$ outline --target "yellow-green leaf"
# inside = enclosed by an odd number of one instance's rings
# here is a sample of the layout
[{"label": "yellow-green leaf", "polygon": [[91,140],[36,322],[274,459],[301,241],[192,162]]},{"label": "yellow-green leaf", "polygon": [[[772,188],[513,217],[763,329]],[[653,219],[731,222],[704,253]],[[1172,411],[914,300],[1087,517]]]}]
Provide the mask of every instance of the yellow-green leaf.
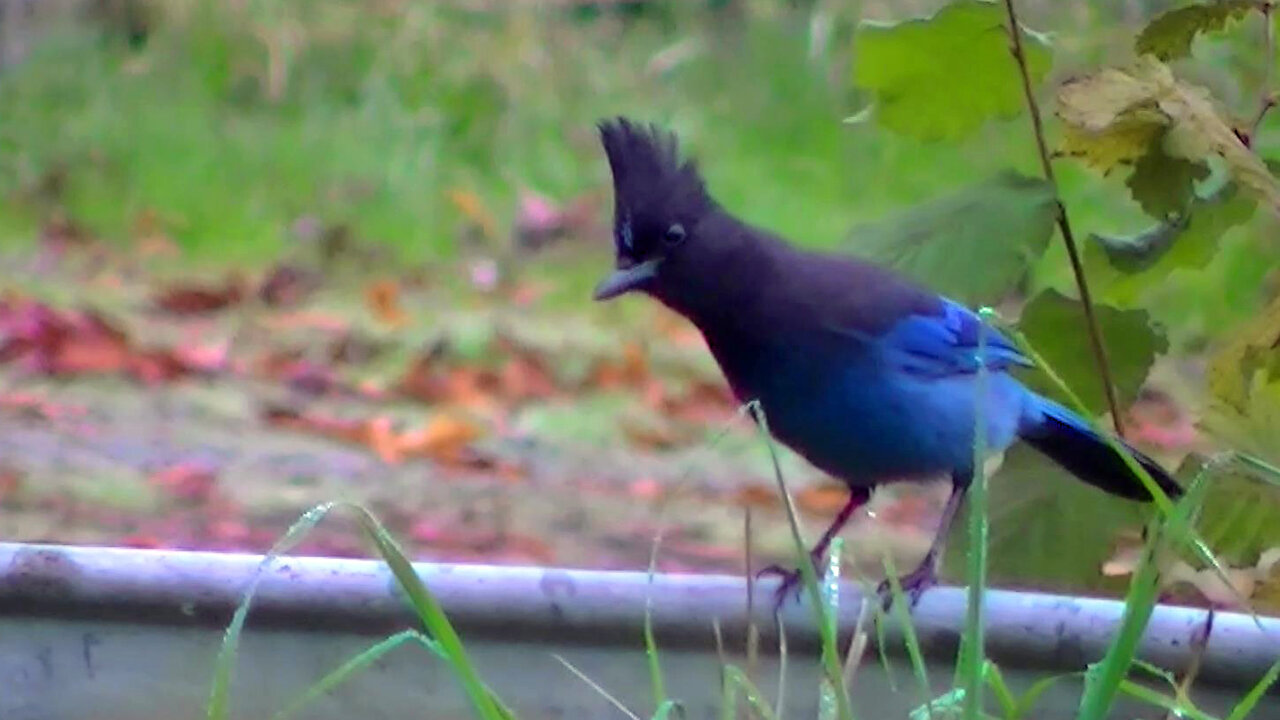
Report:
[{"label": "yellow-green leaf", "polygon": [[1059,153],[1078,158],[1104,173],[1119,165],[1135,162],[1149,152],[1153,143],[1164,134],[1171,121],[1156,105],[1158,86],[1149,80],[1121,70],[1109,68],[1093,74],[1068,81],[1059,88],[1057,114],[1064,124]]},{"label": "yellow-green leaf", "polygon": [[[1065,124],[1063,153],[1081,156],[1104,171],[1121,162],[1136,160],[1146,154],[1156,136],[1163,132],[1163,149],[1168,155],[1196,162],[1202,162],[1215,157],[1224,162],[1232,178],[1249,193],[1280,215],[1280,188],[1262,160],[1241,141],[1207,90],[1177,80],[1169,68],[1151,55],[1146,55],[1127,70],[1108,69],[1065,83],[1058,92],[1058,114]],[[1146,140],[1142,152],[1138,151],[1139,142]],[[1118,144],[1117,137],[1127,141]]]},{"label": "yellow-green leaf", "polygon": [[[1274,363],[1280,362],[1280,297],[1277,297],[1251,322],[1234,335],[1233,339],[1210,359],[1206,373],[1211,397],[1215,402],[1241,413],[1248,407],[1256,376],[1262,370],[1264,385],[1273,379],[1280,382],[1280,374],[1273,375],[1271,371]],[[1280,450],[1274,455],[1280,458]]]},{"label": "yellow-green leaf", "polygon": [[[929,17],[890,24],[867,21],[860,24],[855,40],[854,84],[874,92],[877,122],[901,134],[929,140],[956,139],[971,133],[992,117],[1013,117],[1023,111],[1025,102],[1018,68],[1011,55],[1005,12],[1001,4],[982,0],[954,0]],[[1032,82],[1038,82],[1048,73],[1052,60],[1045,37],[1024,29],[1024,52]]]},{"label": "yellow-green leaf", "polygon": [[1169,60],[1189,56],[1194,38],[1200,33],[1224,30],[1229,22],[1240,19],[1251,10],[1260,8],[1261,2],[1242,0],[1189,5],[1165,12],[1154,18],[1143,30],[1136,39],[1135,48],[1138,54],[1152,54],[1162,60]]}]

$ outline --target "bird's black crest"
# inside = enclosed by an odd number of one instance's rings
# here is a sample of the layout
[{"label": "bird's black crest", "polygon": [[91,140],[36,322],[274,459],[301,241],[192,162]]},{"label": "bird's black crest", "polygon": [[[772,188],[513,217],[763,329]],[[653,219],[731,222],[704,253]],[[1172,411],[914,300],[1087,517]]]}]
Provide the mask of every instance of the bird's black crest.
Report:
[{"label": "bird's black crest", "polygon": [[652,125],[640,124],[624,118],[615,118],[598,123],[602,143],[613,175],[616,207],[620,214],[631,213],[681,218],[698,215],[710,206],[711,202],[696,164],[692,159],[681,159],[676,135]]}]

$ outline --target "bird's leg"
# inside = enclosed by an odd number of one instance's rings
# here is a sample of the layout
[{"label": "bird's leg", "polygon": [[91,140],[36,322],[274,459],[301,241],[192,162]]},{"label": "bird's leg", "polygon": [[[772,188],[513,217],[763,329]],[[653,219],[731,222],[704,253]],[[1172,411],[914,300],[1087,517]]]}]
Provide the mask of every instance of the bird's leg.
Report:
[{"label": "bird's leg", "polygon": [[[937,531],[929,549],[920,563],[914,570],[898,578],[902,591],[909,599],[910,605],[914,606],[923,592],[937,583],[937,565],[953,522],[962,504],[967,490],[972,478],[970,474],[954,474],[952,480],[952,489],[942,513]],[[887,611],[892,602],[891,582],[887,579],[880,584],[877,593],[881,597],[882,607]]]},{"label": "bird's leg", "polygon": [[[870,488],[855,487],[851,490],[846,502],[831,524],[809,554],[809,560],[817,570],[819,568],[832,541],[848,522],[854,513],[869,500],[871,493]],[[777,565],[771,565],[759,571],[757,577],[767,574],[780,575],[781,581],[775,595],[775,613],[779,609],[789,593],[794,590],[799,594],[802,571],[798,568],[789,570]]]}]

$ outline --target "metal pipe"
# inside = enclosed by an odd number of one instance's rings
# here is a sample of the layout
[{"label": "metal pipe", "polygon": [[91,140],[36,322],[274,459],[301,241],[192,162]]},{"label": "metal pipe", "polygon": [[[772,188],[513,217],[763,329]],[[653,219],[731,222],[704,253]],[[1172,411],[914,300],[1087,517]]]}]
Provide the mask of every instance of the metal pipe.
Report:
[{"label": "metal pipe", "polygon": [[[534,641],[542,638],[591,643],[636,642],[650,593],[655,631],[666,646],[711,647],[711,619],[718,619],[727,638],[741,637],[747,623],[744,580],[738,577],[706,575],[656,575],[651,583],[644,573],[422,563],[415,565],[454,623],[470,635]],[[134,622],[205,626],[225,625],[263,559],[256,555],[9,544],[0,544],[0,616],[119,619]],[[387,567],[374,560],[285,557],[267,567],[250,618],[255,626],[382,632],[411,622]],[[987,593],[988,650],[997,662],[1074,672],[1100,658],[1124,608],[1115,600],[994,590]],[[1257,680],[1280,655],[1280,620],[1219,612],[1203,657],[1202,680],[1244,688]],[[962,589],[939,587],[925,593],[911,615],[927,656],[947,660],[954,657],[963,623],[965,598]],[[1162,605],[1155,610],[1142,646],[1142,657],[1164,668],[1179,669],[1190,660],[1189,642],[1206,617],[1203,610]],[[783,611],[791,647],[812,648],[817,638],[808,609],[793,602]],[[845,586],[839,620],[846,637],[856,618],[858,589]],[[765,602],[757,602],[756,622],[767,640],[774,632]],[[768,598],[775,585],[762,581],[755,591]],[[888,633],[893,646],[900,645],[895,627]]]}]

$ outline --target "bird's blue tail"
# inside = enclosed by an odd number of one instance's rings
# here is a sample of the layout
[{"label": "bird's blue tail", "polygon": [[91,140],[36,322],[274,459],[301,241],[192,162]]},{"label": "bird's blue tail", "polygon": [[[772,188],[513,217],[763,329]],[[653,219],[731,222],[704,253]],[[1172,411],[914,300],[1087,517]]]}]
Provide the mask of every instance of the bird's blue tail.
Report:
[{"label": "bird's blue tail", "polygon": [[[1038,396],[1033,399],[1041,413],[1039,421],[1024,426],[1019,433],[1022,439],[1082,480],[1111,494],[1133,500],[1150,501],[1152,497],[1141,480],[1106,440],[1095,432],[1084,419],[1053,401]],[[1152,459],[1123,442],[1119,441],[1171,499],[1182,495],[1182,489],[1165,470]]]}]

